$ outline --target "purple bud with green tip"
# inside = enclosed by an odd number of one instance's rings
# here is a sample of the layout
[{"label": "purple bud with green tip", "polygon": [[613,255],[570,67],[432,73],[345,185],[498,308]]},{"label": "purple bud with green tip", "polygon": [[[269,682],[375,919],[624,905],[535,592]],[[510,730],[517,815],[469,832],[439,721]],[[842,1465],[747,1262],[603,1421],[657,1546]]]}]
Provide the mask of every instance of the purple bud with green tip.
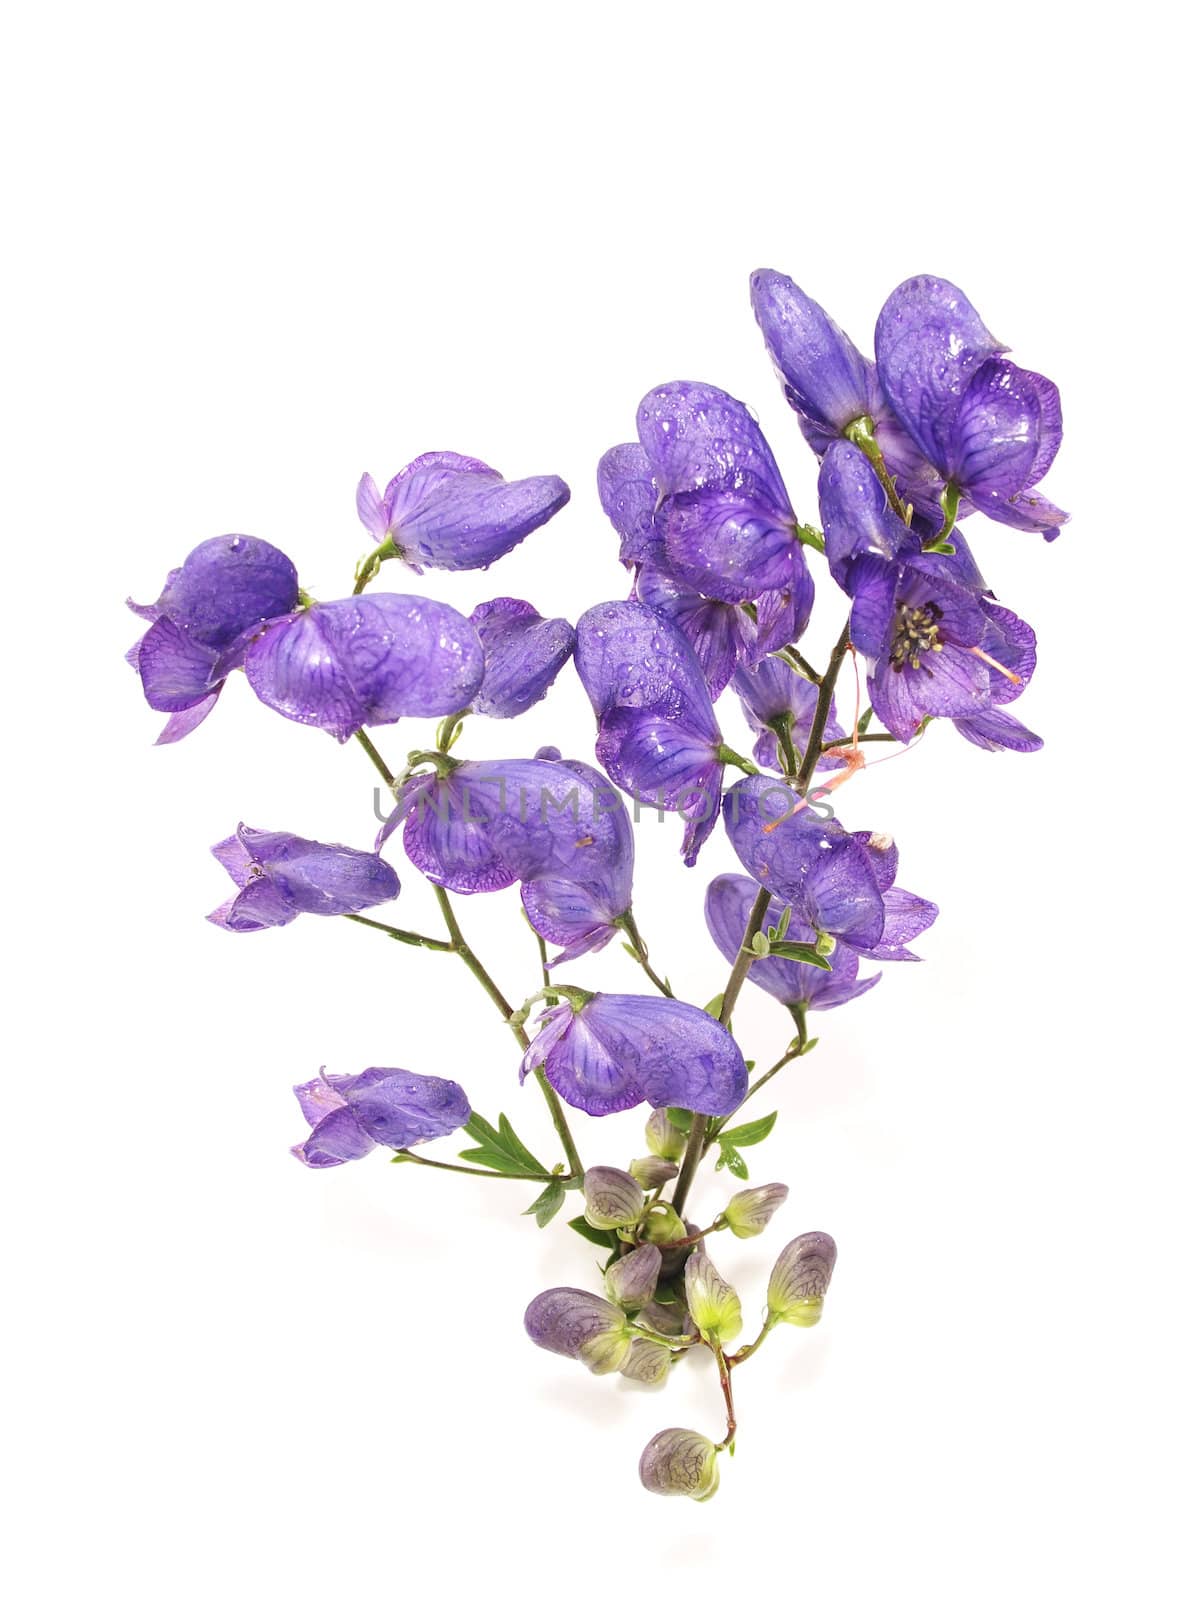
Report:
[{"label": "purple bud with green tip", "polygon": [[630,1174],[614,1167],[594,1166],[584,1174],[583,1187],[586,1220],[594,1227],[608,1230],[633,1226],[640,1218],[645,1203],[642,1188]]},{"label": "purple bud with green tip", "polygon": [[643,1244],[611,1263],[605,1273],[605,1290],[609,1299],[626,1311],[639,1311],[652,1299],[657,1285],[663,1257],[654,1244]]},{"label": "purple bud with green tip", "polygon": [[702,1337],[712,1345],[722,1345],[738,1337],[742,1328],[742,1314],[740,1300],[735,1290],[721,1275],[705,1252],[696,1250],[690,1254],[684,1272],[685,1291],[690,1315]]},{"label": "purple bud with green tip", "polygon": [[671,1364],[671,1354],[667,1348],[651,1340],[635,1337],[632,1342],[628,1359],[622,1370],[623,1377],[648,1385],[661,1384],[668,1375]]},{"label": "purple bud with green tip", "polygon": [[534,1299],[527,1308],[524,1320],[525,1332],[539,1347],[569,1358],[582,1361],[594,1374],[601,1375],[620,1370],[628,1359],[633,1333],[623,1312],[608,1301],[586,1291],[567,1287],[546,1290]]},{"label": "purple bud with green tip", "polygon": [[768,1287],[768,1309],[771,1319],[802,1327],[813,1326],[821,1317],[824,1301],[837,1257],[836,1243],[827,1233],[809,1232],[794,1239],[785,1246],[773,1268]]},{"label": "purple bud with green tip", "polygon": [[630,1164],[629,1171],[643,1189],[648,1191],[660,1188],[678,1175],[679,1169],[675,1163],[656,1156],[650,1156],[634,1159]]},{"label": "purple bud with green tip", "polygon": [[672,1161],[684,1153],[688,1137],[670,1121],[666,1108],[658,1108],[650,1115],[645,1128],[645,1136],[648,1147],[654,1155]]},{"label": "purple bud with green tip", "polygon": [[644,1488],[658,1494],[688,1496],[698,1501],[709,1500],[719,1487],[719,1471],[716,1446],[712,1441],[690,1429],[668,1428],[655,1435],[643,1450],[639,1465],[639,1475]]},{"label": "purple bud with green tip", "polygon": [[788,1187],[782,1183],[774,1182],[736,1192],[726,1204],[723,1215],[730,1231],[738,1238],[749,1238],[762,1233],[776,1211],[788,1197]]}]

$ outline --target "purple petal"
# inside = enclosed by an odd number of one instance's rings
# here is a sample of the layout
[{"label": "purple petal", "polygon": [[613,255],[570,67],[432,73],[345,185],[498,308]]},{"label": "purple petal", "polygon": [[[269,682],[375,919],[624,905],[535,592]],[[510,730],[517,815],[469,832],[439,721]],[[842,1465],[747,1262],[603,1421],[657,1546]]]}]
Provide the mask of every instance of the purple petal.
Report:
[{"label": "purple petal", "polygon": [[378,593],[317,605],[271,626],[246,650],[246,675],[259,698],[289,719],[322,728],[343,742],[358,728],[395,722],[404,716],[441,716],[467,707],[478,691],[484,672],[483,651],[472,624],[449,606],[426,598]]},{"label": "purple petal", "polygon": [[1053,541],[1069,518],[1069,513],[1054,505],[1034,490],[1026,488],[1008,497],[978,493],[972,495],[972,502],[981,513],[991,520],[1026,531],[1040,532],[1048,542]]},{"label": "purple petal", "polygon": [[595,1336],[622,1331],[626,1325],[625,1313],[601,1297],[576,1288],[560,1287],[544,1291],[532,1301],[525,1312],[524,1325],[527,1335],[538,1347],[572,1359],[578,1359],[585,1344]]},{"label": "purple petal", "polygon": [[257,876],[250,879],[238,895],[208,915],[207,920],[230,931],[255,931],[287,925],[299,915],[299,908],[293,904],[285,889],[265,876]]},{"label": "purple petal", "polygon": [[707,598],[658,565],[649,563],[642,566],[638,574],[636,590],[637,598],[679,628],[694,650],[704,673],[710,696],[714,701],[726,686],[738,662],[750,659],[758,648],[755,622],[741,606]]},{"label": "purple petal", "polygon": [[356,493],[356,508],[361,524],[379,542],[388,534],[388,512],[373,477],[368,473],[364,473],[358,483]]},{"label": "purple petal", "polygon": [[290,559],[274,546],[258,539],[238,535],[209,539],[191,551],[178,571],[173,573],[158,602],[159,611],[194,641],[220,651],[253,625],[291,612],[299,602],[298,574]]},{"label": "purple petal", "polygon": [[794,584],[796,563],[803,565],[804,557],[796,535],[796,523],[790,508],[782,514],[766,501],[750,497],[744,490],[704,489],[673,495],[661,511],[667,555],[672,569],[701,592],[733,603],[752,599],[764,591],[782,589]]},{"label": "purple petal", "polygon": [[376,1147],[376,1143],[360,1125],[350,1106],[344,1106],[332,1112],[315,1125],[309,1139],[293,1148],[292,1153],[309,1168],[322,1169],[333,1167],[364,1157]]},{"label": "purple petal", "polygon": [[504,482],[502,475],[482,461],[453,452],[426,452],[405,466],[388,482],[382,497],[390,531],[400,526],[417,514],[432,500],[460,485],[471,486],[475,481]]},{"label": "purple petal", "polygon": [[773,510],[781,522],[796,522],[790,502],[770,448],[746,406],[721,389],[697,382],[676,381],[649,392],[638,406],[638,437],[651,463],[659,494],[662,498],[698,489],[737,491]]},{"label": "purple petal", "polygon": [[869,411],[868,363],[836,323],[786,275],[763,268],[750,276],[751,300],[755,316],[791,406],[812,423],[836,436],[847,424]]},{"label": "purple petal", "polygon": [[569,1103],[593,1115],[603,1115],[647,1101],[654,1106],[678,1106],[710,1115],[725,1115],[742,1102],[748,1084],[745,1065],[734,1039],[708,1012],[665,997],[596,994],[573,1016],[569,1007],[555,1008],[546,1029],[525,1054],[522,1076],[543,1063],[553,1086]]},{"label": "purple petal", "polygon": [[791,580],[787,588],[771,591],[755,598],[758,631],[755,646],[755,659],[759,659],[798,640],[805,631],[810,617],[815,595],[815,583],[802,550],[793,555]]},{"label": "purple petal", "polygon": [[962,649],[947,645],[939,653],[926,652],[917,668],[906,662],[897,668],[884,659],[877,661],[867,683],[872,706],[883,725],[898,739],[907,743],[916,733],[926,717],[962,717],[987,708],[990,700],[989,672],[985,665]]},{"label": "purple petal", "polygon": [[639,443],[614,446],[602,457],[597,470],[597,486],[602,507],[620,537],[619,558],[628,567],[638,567],[647,562],[661,562],[664,557],[661,532],[656,525],[655,518],[658,496],[649,459]]},{"label": "purple petal", "polygon": [[346,1104],[345,1099],[327,1079],[323,1076],[294,1087],[294,1092],[309,1127],[315,1127],[330,1113]]},{"label": "purple petal", "polygon": [[[401,884],[393,868],[376,854],[335,844],[323,844],[287,833],[250,829],[243,824],[238,827],[238,838],[249,856],[282,892],[296,912],[324,915],[340,915],[359,912],[397,897]],[[214,848],[214,855],[226,848],[228,841]],[[233,869],[223,856],[217,855],[233,874]]]},{"label": "purple petal", "polygon": [[848,592],[857,592],[850,582],[851,569],[865,553],[892,561],[904,554],[920,550],[920,541],[887,504],[883,487],[863,453],[847,440],[834,442],[823,456],[818,483],[820,512],[825,540],[825,551],[834,580]]},{"label": "purple petal", "polygon": [[211,853],[227,871],[235,884],[240,888],[244,888],[256,874],[254,857],[250,853],[237,832],[211,847]]},{"label": "purple petal", "polygon": [[152,624],[137,648],[136,662],[146,700],[153,709],[174,713],[190,710],[210,698],[220,682],[217,651],[190,638],[171,620],[162,616]]},{"label": "purple petal", "polygon": [[695,731],[720,739],[703,670],[683,632],[649,607],[636,601],[605,602],[588,610],[578,622],[575,666],[598,719],[613,707],[651,709],[668,719],[682,721]]},{"label": "purple petal", "polygon": [[871,960],[913,961],[920,959],[904,947],[933,924],[938,914],[937,905],[908,891],[893,887],[884,893],[885,922],[884,929],[878,944],[862,953]]},{"label": "purple petal", "polygon": [[478,633],[484,651],[485,667],[482,685],[471,706],[479,714],[502,718],[517,717],[543,698],[574,649],[575,631],[565,619],[544,620],[530,603],[517,599],[502,597],[476,607],[468,619]]},{"label": "purple petal", "polygon": [[950,473],[954,449],[955,425],[961,399],[975,371],[990,356],[1002,353],[1007,348],[995,340],[961,290],[946,281],[926,274],[909,279],[892,293],[880,313],[874,336],[879,378],[888,401],[897,417],[945,477]]},{"label": "purple petal", "polygon": [[966,718],[954,718],[954,726],[969,742],[987,751],[1011,750],[1023,753],[1031,753],[1042,749],[1043,740],[1009,713],[996,709],[989,709]]},{"label": "purple petal", "polygon": [[1022,370],[1009,361],[991,358],[981,363],[965,388],[955,423],[949,467],[953,480],[970,493],[1007,499],[1028,485],[1038,452],[1040,437],[1041,401],[1038,388]]},{"label": "purple petal", "polygon": [[532,477],[508,483],[484,463],[437,452],[410,465],[389,484],[385,497],[389,505],[392,537],[408,561],[445,570],[482,569],[509,551],[552,517],[570,500],[569,488],[558,476]]},{"label": "purple petal", "polygon": [[534,930],[549,944],[563,947],[550,964],[554,965],[600,949],[609,943],[617,931],[615,918],[629,911],[630,895],[621,893],[612,882],[582,883],[560,877],[531,880],[522,885],[521,897],[526,916]]},{"label": "purple petal", "polygon": [[360,1126],[375,1142],[393,1148],[403,1148],[451,1133],[466,1123],[472,1111],[462,1087],[454,1081],[400,1069],[370,1068],[355,1076],[338,1080],[338,1087]]},{"label": "purple petal", "polygon": [[221,685],[218,685],[211,693],[191,707],[171,715],[155,742],[158,745],[168,745],[178,741],[190,733],[204,721],[216,704],[219,697]]}]

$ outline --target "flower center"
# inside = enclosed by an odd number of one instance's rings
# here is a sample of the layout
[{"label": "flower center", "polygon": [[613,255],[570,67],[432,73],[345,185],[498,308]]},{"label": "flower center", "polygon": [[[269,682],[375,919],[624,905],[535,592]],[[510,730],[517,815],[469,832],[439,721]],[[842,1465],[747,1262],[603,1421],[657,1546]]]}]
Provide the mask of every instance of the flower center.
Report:
[{"label": "flower center", "polygon": [[942,610],[934,601],[914,608],[900,601],[897,606],[897,624],[890,651],[889,660],[894,671],[899,672],[907,665],[915,669],[920,667],[922,653],[928,651],[939,652],[944,648],[939,638],[938,625],[943,616]]}]

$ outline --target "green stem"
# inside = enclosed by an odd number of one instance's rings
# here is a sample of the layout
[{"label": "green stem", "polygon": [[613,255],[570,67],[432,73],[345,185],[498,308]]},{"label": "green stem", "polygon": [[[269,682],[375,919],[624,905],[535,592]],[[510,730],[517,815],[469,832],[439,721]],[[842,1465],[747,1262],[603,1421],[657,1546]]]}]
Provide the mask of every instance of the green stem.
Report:
[{"label": "green stem", "polygon": [[778,654],[812,683],[819,684],[820,680],[820,675],[816,670],[800,653],[794,646],[785,646]]},{"label": "green stem", "polygon": [[760,772],[758,767],[746,757],[742,756],[727,745],[722,743],[717,750],[717,759],[725,764],[734,766],[749,776],[759,776]]},{"label": "green stem", "polygon": [[512,1181],[532,1181],[544,1186],[549,1182],[563,1181],[550,1174],[506,1173],[480,1167],[472,1167],[442,1162],[419,1156],[407,1149],[402,1149],[397,1152],[397,1157],[403,1157],[404,1161],[444,1171],[478,1177],[502,1179]]},{"label": "green stem", "polygon": [[407,945],[447,953],[454,953],[454,946],[448,942],[396,928],[392,926],[358,914],[349,913],[343,914],[347,920],[385,932],[390,937]]},{"label": "green stem", "polygon": [[796,1007],[796,1013],[799,1029],[797,1037],[777,1062],[750,1085],[745,1096],[735,1112],[731,1112],[713,1125],[708,1133],[705,1145],[705,1153],[719,1137],[722,1130],[735,1114],[739,1114],[750,1098],[760,1090],[789,1063],[804,1054],[808,1039],[802,1008]]},{"label": "green stem", "polygon": [[633,916],[632,908],[617,920],[617,925],[626,932],[638,963],[659,992],[667,998],[674,998],[669,982],[658,975],[650,963],[648,949],[640,934]]},{"label": "green stem", "polygon": [[794,717],[791,713],[783,713],[768,723],[775,735],[782,769],[786,777],[795,779],[798,769],[798,758],[792,736]]},{"label": "green stem", "polygon": [[825,742],[822,746],[822,753],[864,742],[897,742],[893,735],[884,733],[862,733]]},{"label": "green stem", "polygon": [[394,776],[378,750],[363,728],[356,730],[355,737],[366,752],[385,784],[391,789],[395,781]]},{"label": "green stem", "polygon": [[725,1437],[717,1446],[718,1451],[729,1448],[732,1444],[737,1427],[730,1372],[730,1363],[720,1345],[713,1345],[712,1349],[717,1364],[722,1393],[725,1401],[727,1420],[727,1431]]},{"label": "green stem", "polygon": [[707,1228],[679,1239],[663,1242],[658,1245],[659,1250],[666,1250],[687,1247],[696,1243],[720,1229],[720,1222],[715,1222]]},{"label": "green stem", "polygon": [[772,1316],[768,1316],[754,1341],[745,1345],[726,1359],[730,1367],[737,1365],[748,1359],[760,1348],[768,1334],[776,1324],[776,1319]]},{"label": "green stem", "polygon": [[636,1322],[632,1325],[636,1331],[637,1336],[674,1351],[683,1352],[700,1342],[700,1336],[696,1334],[675,1340],[646,1327],[642,1323]]},{"label": "green stem", "polygon": [[[523,1049],[528,1049],[531,1041],[523,1025],[514,1019],[514,1010],[466,940],[463,934],[446,891],[439,886],[434,886],[434,893],[450,936],[451,946],[491,999]],[[544,1066],[538,1066],[534,1072],[569,1164],[571,1177],[582,1178],[584,1168],[558,1096],[546,1076]]]},{"label": "green stem", "polygon": [[844,430],[845,436],[860,449],[869,462],[883,487],[891,509],[908,525],[911,515],[910,510],[901,499],[874,434],[873,424],[869,417],[863,416],[851,422]]}]

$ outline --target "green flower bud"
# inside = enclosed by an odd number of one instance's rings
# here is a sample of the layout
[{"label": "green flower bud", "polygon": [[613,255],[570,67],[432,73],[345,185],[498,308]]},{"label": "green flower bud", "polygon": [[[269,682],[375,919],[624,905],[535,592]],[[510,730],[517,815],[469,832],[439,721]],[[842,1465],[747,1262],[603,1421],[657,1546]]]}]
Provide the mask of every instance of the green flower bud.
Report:
[{"label": "green flower bud", "polygon": [[710,1344],[722,1345],[737,1338],[742,1328],[742,1315],[740,1301],[736,1291],[723,1278],[705,1253],[695,1250],[689,1257],[684,1273],[685,1291],[690,1314],[701,1336]]},{"label": "green flower bud", "polygon": [[643,1239],[656,1244],[667,1244],[686,1236],[686,1227],[670,1204],[660,1203],[647,1213],[642,1229]]},{"label": "green flower bud", "polygon": [[633,1331],[629,1324],[599,1331],[583,1341],[580,1347],[578,1357],[594,1375],[605,1375],[623,1370],[630,1356],[633,1340]]},{"label": "green flower bud", "polygon": [[657,1433],[644,1449],[638,1466],[642,1485],[652,1492],[667,1495],[686,1495],[701,1502],[711,1498],[719,1486],[719,1471],[716,1446],[712,1441],[689,1429],[670,1428]]},{"label": "green flower bud", "polygon": [[760,1234],[786,1199],[789,1191],[786,1185],[779,1183],[771,1183],[739,1191],[726,1204],[723,1215],[727,1226],[736,1237],[747,1238]]},{"label": "green flower bud", "polygon": [[675,1163],[658,1156],[638,1157],[630,1163],[629,1171],[642,1188],[647,1191],[659,1188],[678,1175],[679,1169]]},{"label": "green flower bud", "polygon": [[653,1154],[670,1161],[676,1160],[685,1151],[687,1139],[685,1134],[675,1127],[669,1120],[665,1109],[661,1108],[653,1112],[646,1124],[645,1135],[648,1147]]},{"label": "green flower bud", "polygon": [[594,1227],[609,1230],[633,1226],[639,1219],[645,1203],[642,1188],[630,1174],[612,1167],[596,1166],[586,1171],[583,1181],[586,1220]]},{"label": "green flower bud", "polygon": [[611,1301],[626,1311],[638,1311],[652,1299],[663,1259],[659,1251],[653,1244],[643,1244],[616,1260],[605,1272],[605,1291]]},{"label": "green flower bud", "polygon": [[634,1338],[630,1350],[629,1357],[623,1369],[623,1377],[649,1385],[662,1383],[668,1375],[671,1364],[671,1355],[668,1349],[648,1339]]},{"label": "green flower bud", "polygon": [[767,1301],[770,1318],[801,1327],[812,1326],[821,1319],[823,1304],[837,1256],[836,1246],[830,1235],[820,1232],[811,1232],[798,1237],[785,1246],[774,1267],[769,1281]]}]

